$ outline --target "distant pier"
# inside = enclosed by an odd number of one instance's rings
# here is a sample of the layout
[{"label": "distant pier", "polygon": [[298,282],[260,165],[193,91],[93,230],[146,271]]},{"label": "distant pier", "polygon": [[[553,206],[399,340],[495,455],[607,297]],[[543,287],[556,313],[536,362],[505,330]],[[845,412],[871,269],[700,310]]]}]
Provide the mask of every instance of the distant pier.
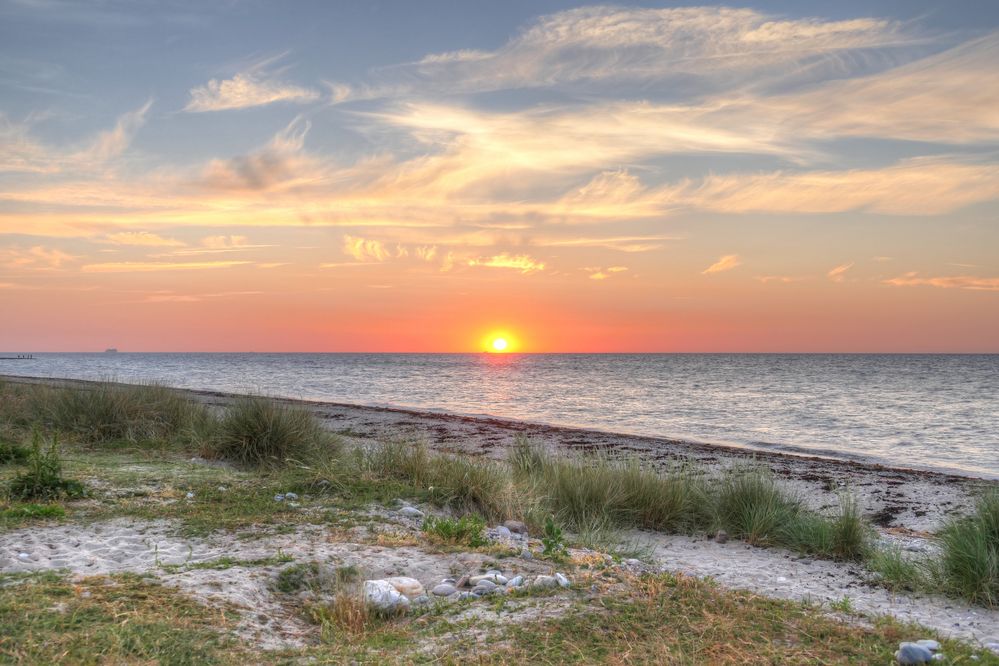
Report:
[{"label": "distant pier", "polygon": [[13,356],[0,356],[0,360],[34,360],[33,354],[17,354]]}]

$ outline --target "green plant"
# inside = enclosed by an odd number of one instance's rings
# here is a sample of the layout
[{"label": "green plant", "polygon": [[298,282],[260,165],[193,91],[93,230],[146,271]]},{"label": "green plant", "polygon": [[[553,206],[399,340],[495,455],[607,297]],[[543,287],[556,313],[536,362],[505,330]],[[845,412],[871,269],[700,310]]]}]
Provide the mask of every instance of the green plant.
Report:
[{"label": "green plant", "polygon": [[210,417],[205,407],[192,402],[177,392],[159,385],[131,385],[103,382],[88,386],[75,388],[40,390],[29,394],[32,410],[42,422],[87,442],[104,443],[115,441],[137,442],[176,437],[196,439],[196,434],[209,426]]},{"label": "green plant", "polygon": [[967,598],[988,606],[999,606],[999,492],[994,491],[980,499],[973,515],[951,520],[940,533],[940,541],[942,548],[939,566],[944,585],[950,590]]},{"label": "green plant", "polygon": [[332,569],[323,566],[316,562],[309,562],[291,565],[281,570],[274,579],[273,588],[279,592],[286,594],[293,594],[305,590],[317,593],[333,594],[340,590],[347,584],[354,582],[359,575],[356,566],[343,566]]},{"label": "green plant", "polygon": [[865,565],[877,576],[877,582],[887,588],[894,591],[916,591],[929,589],[931,585],[928,562],[921,561],[906,557],[901,548],[897,546],[872,548],[865,555]]},{"label": "green plant", "polygon": [[422,526],[422,531],[435,538],[445,542],[465,545],[473,548],[487,545],[488,541],[484,535],[486,525],[484,520],[478,516],[470,515],[456,519],[444,517],[428,516]]},{"label": "green plant", "polygon": [[292,462],[307,462],[321,453],[331,454],[334,444],[333,438],[322,428],[311,412],[289,406],[261,397],[241,398],[227,408],[207,452],[216,457],[226,459],[247,467],[280,466]]},{"label": "green plant", "polygon": [[62,462],[59,455],[57,438],[53,437],[52,444],[46,449],[42,447],[41,435],[35,430],[32,441],[32,447],[27,462],[27,469],[12,480],[9,487],[9,495],[16,499],[52,499],[81,497],[85,492],[84,486],[78,481],[62,477]]},{"label": "green plant", "polygon": [[554,561],[560,561],[568,558],[568,551],[565,544],[564,536],[561,529],[555,522],[554,516],[548,516],[546,519],[541,540],[543,545],[543,556]]},{"label": "green plant", "polygon": [[829,602],[829,607],[833,610],[847,614],[853,613],[855,609],[849,596],[848,595],[844,595],[841,600]]},{"label": "green plant", "polygon": [[[733,537],[743,539],[755,545],[773,545],[781,540],[781,531],[798,519],[801,513],[801,506],[799,501],[782,490],[767,472],[752,469],[731,471],[720,483],[715,500],[716,521]],[[815,524],[806,524],[807,528],[814,529]]]},{"label": "green plant", "polygon": [[6,442],[0,442],[0,465],[4,464],[19,463],[26,462],[31,452],[27,448],[14,444]]}]

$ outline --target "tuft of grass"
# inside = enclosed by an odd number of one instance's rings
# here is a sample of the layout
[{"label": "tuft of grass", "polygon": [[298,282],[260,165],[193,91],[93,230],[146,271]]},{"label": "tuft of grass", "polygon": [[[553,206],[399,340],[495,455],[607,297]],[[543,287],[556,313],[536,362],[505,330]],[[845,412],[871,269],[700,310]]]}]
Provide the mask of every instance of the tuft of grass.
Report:
[{"label": "tuft of grass", "polygon": [[829,559],[854,560],[861,560],[868,551],[871,532],[870,527],[865,523],[858,505],[854,498],[844,495],[841,499],[840,513],[832,518],[812,512],[801,510],[791,515],[789,521],[776,533],[775,542],[796,551]]},{"label": "tuft of grass", "polygon": [[[778,545],[781,541],[781,532],[794,521],[798,521],[802,510],[800,501],[779,487],[770,475],[764,471],[752,469],[731,471],[719,484],[715,501],[715,510],[718,523],[733,537],[745,540],[754,545]],[[801,537],[812,538],[820,535],[812,524],[802,524]]]},{"label": "tuft of grass", "polygon": [[321,453],[331,454],[334,444],[333,440],[310,412],[260,397],[241,398],[227,408],[210,443],[207,453],[215,457],[225,459],[246,467],[282,466],[292,462],[308,462]]},{"label": "tuft of grass", "polygon": [[906,556],[898,546],[871,548],[865,555],[865,566],[876,575],[879,584],[893,591],[918,591],[929,590],[932,585],[927,563]]},{"label": "tuft of grass", "polygon": [[992,492],[979,501],[973,514],[950,521],[939,534],[942,551],[939,564],[943,585],[949,590],[973,601],[992,607],[999,605],[999,492]]},{"label": "tuft of grass", "polygon": [[0,465],[9,464],[18,464],[26,462],[30,454],[29,449],[12,443],[0,441]]},{"label": "tuft of grass", "polygon": [[42,447],[41,435],[36,431],[33,436],[32,447],[27,462],[27,469],[12,480],[9,485],[8,492],[10,498],[24,500],[47,500],[79,497],[85,494],[85,488],[79,481],[63,478],[62,463],[59,453],[57,440],[54,436],[51,445],[47,448]]},{"label": "tuft of grass", "polygon": [[488,540],[484,537],[485,522],[480,516],[468,515],[457,519],[433,516],[429,516],[425,519],[421,529],[426,534],[442,542],[463,545],[474,548],[483,546],[488,544]]},{"label": "tuft of grass", "polygon": [[331,570],[315,562],[309,562],[290,565],[279,572],[275,578],[272,586],[276,591],[289,595],[304,591],[319,593],[332,594],[343,589],[347,585],[356,581],[359,576],[359,570],[354,566],[350,565],[337,567]]},{"label": "tuft of grass", "polygon": [[160,439],[193,439],[209,425],[210,418],[205,407],[189,400],[171,389],[158,385],[131,385],[103,382],[92,386],[64,389],[37,389],[30,394],[31,407],[42,423],[73,436],[85,442],[101,444],[118,441],[134,443]]},{"label": "tuft of grass", "polygon": [[321,635],[324,642],[331,643],[336,643],[345,639],[351,641],[362,638],[382,620],[363,599],[360,595],[352,594],[338,594],[330,604],[316,605],[309,607],[308,612],[309,618],[321,627]]}]

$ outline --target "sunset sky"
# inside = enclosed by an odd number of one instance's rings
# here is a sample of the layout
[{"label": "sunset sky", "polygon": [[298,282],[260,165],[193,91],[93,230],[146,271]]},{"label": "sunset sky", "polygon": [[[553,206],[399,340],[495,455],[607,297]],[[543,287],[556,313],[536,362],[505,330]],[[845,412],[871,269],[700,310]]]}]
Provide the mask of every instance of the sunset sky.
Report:
[{"label": "sunset sky", "polygon": [[999,351],[999,2],[767,2],[701,7],[661,2],[603,6],[564,2],[272,2],[0,0],[0,351],[122,351],[482,351],[501,332],[516,351]]}]

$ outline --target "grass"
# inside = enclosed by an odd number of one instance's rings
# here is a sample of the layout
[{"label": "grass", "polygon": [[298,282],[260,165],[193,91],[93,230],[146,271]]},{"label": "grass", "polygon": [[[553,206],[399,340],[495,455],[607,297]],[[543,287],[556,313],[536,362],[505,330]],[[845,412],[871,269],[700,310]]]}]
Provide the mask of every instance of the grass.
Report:
[{"label": "grass", "polygon": [[198,433],[208,425],[210,419],[204,407],[187,399],[175,391],[159,385],[130,385],[102,382],[84,388],[64,389],[37,388],[29,397],[28,404],[43,424],[89,443],[106,443],[121,441],[132,443],[160,439],[179,439],[189,441],[197,439]]},{"label": "grass", "polygon": [[38,504],[31,503],[13,505],[9,507],[0,509],[0,528],[10,529],[42,520],[47,520],[64,518],[66,514],[65,509],[57,504]]},{"label": "grass", "polygon": [[357,581],[359,577],[359,571],[356,567],[351,565],[339,566],[331,569],[315,562],[293,564],[281,570],[276,577],[272,587],[280,593],[289,595],[304,591],[331,594],[343,589],[349,584]]},{"label": "grass", "polygon": [[486,525],[484,520],[478,516],[464,516],[458,519],[432,516],[426,518],[422,526],[422,531],[431,537],[441,542],[467,546],[473,548],[484,546],[489,543],[484,534]]},{"label": "grass", "polygon": [[932,582],[933,571],[928,562],[923,561],[906,556],[898,546],[872,548],[866,555],[865,564],[877,577],[877,582],[888,589],[897,592],[910,591],[933,591],[934,586]]},{"label": "grass", "polygon": [[238,400],[227,408],[206,451],[211,456],[228,460],[247,467],[281,466],[293,462],[303,463],[312,460],[320,452],[333,446],[333,439],[322,427],[310,412],[260,397],[247,397]]},{"label": "grass", "polygon": [[14,444],[8,442],[0,441],[0,465],[14,464],[18,464],[26,462],[30,454],[30,450],[22,446]]},{"label": "grass", "polygon": [[51,574],[26,578],[19,582],[0,586],[0,624],[4,629],[0,638],[0,662],[16,664],[57,664],[155,663],[183,665],[234,664],[240,661],[240,647],[215,628],[231,623],[233,617],[202,605],[173,590],[136,576],[122,575],[105,578],[89,578],[75,582]]},{"label": "grass", "polygon": [[41,435],[36,431],[33,436],[32,446],[26,462],[27,469],[13,478],[6,491],[11,498],[21,500],[47,500],[82,497],[85,493],[84,485],[77,480],[64,478],[62,471],[62,461],[59,455],[57,438],[53,437],[50,447],[42,448]]},{"label": "grass", "polygon": [[940,574],[945,587],[955,593],[990,607],[999,606],[999,493],[993,492],[981,498],[973,515],[951,520],[940,533],[942,552],[940,562]]},{"label": "grass", "polygon": [[[509,627],[503,636],[505,649],[481,655],[479,663],[617,663],[737,664],[894,663],[893,654],[900,642],[925,634],[893,622],[879,619],[873,626],[847,625],[823,614],[821,610],[793,602],[772,600],[745,592],[726,591],[707,581],[665,574],[644,576],[632,582],[629,594],[603,597],[597,605],[575,606],[554,620]],[[974,651],[965,644],[944,640],[944,650],[953,663],[965,663]],[[999,659],[986,652],[976,654],[978,664],[997,664]]]}]

